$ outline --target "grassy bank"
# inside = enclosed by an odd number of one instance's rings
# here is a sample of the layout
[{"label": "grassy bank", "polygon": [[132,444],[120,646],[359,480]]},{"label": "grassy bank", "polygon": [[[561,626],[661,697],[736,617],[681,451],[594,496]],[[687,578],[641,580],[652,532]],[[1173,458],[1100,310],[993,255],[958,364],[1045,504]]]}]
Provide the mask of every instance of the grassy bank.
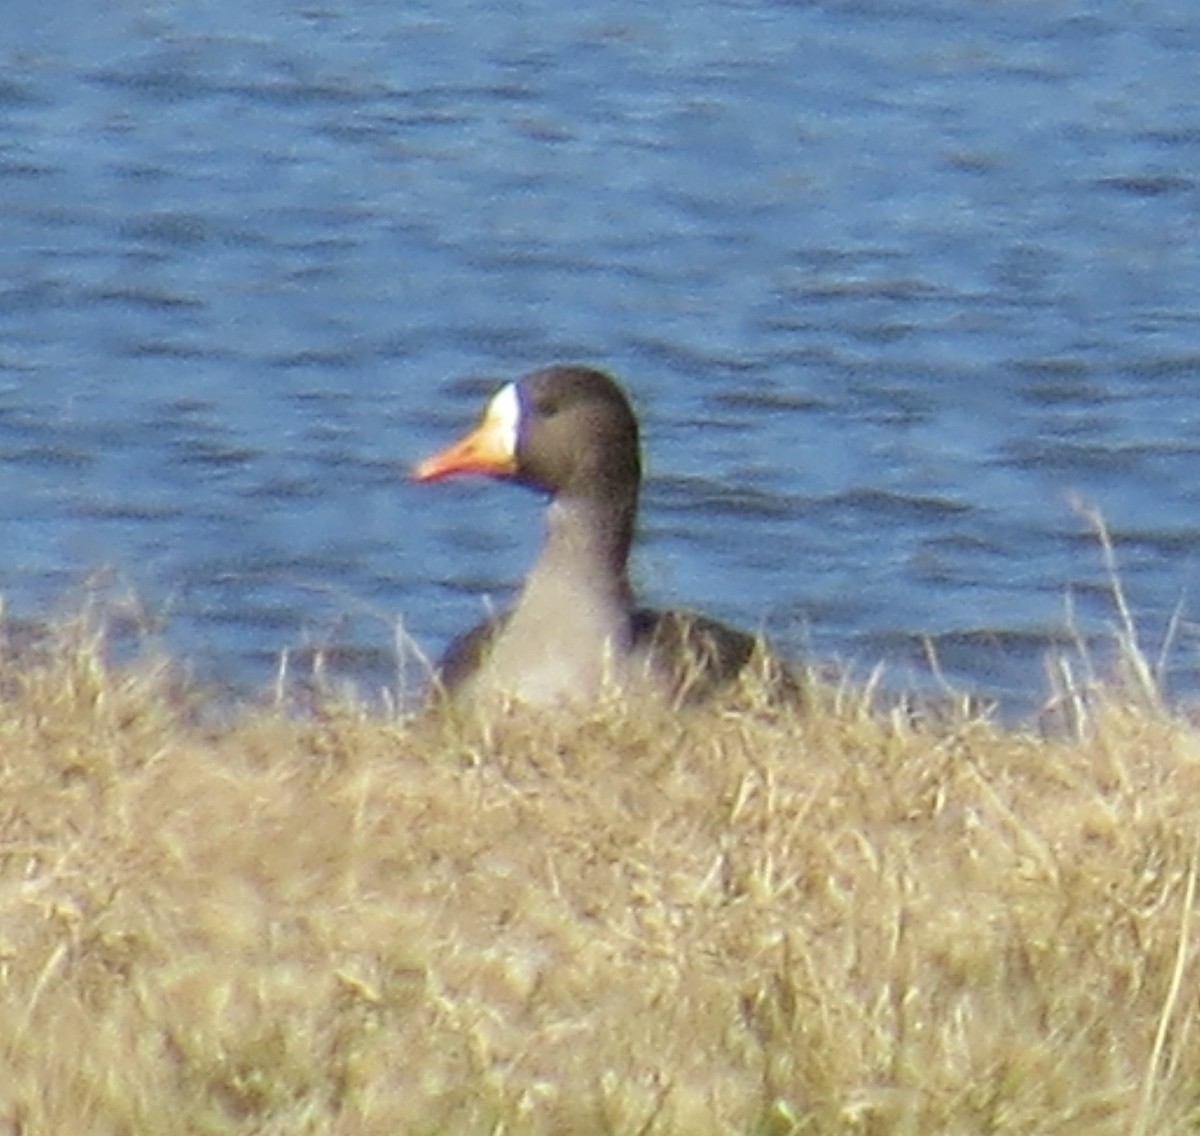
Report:
[{"label": "grassy bank", "polygon": [[343,702],[298,715],[259,709],[217,726],[159,664],[106,667],[97,634],[81,622],[45,648],[0,660],[0,1134],[609,1133],[626,1134],[949,1133],[1162,1134],[1197,1131],[1200,1113],[1196,888],[1200,734],[1142,693],[1073,693],[1055,737],[948,711],[931,718],[869,709],[861,695],[822,689],[806,713],[731,706],[684,716],[602,713],[581,721],[505,722],[488,730],[419,718],[385,720]]}]

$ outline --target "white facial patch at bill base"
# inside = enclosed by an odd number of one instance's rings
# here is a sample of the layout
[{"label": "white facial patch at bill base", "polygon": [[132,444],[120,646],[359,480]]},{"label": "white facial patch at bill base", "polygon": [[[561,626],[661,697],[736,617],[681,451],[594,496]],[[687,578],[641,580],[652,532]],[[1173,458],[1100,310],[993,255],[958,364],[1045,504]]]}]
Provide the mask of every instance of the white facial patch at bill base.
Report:
[{"label": "white facial patch at bill base", "polygon": [[484,428],[495,440],[499,449],[506,455],[515,458],[517,451],[521,418],[521,401],[515,383],[509,383],[500,389],[493,397],[486,409],[484,416]]}]

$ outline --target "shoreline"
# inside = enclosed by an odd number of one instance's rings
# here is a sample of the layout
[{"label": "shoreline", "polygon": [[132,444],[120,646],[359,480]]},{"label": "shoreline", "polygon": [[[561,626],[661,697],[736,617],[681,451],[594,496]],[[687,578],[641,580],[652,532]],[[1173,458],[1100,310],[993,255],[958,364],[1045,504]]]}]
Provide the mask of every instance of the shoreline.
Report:
[{"label": "shoreline", "polygon": [[435,714],[386,716],[337,697],[315,699],[300,713],[272,704],[215,721],[165,659],[108,665],[97,630],[81,619],[36,659],[0,661],[0,848],[0,1046],[9,1075],[0,1093],[0,1128],[14,1131],[680,1133],[922,1132],[1182,1133],[1197,1113],[1200,1040],[1188,1022],[1200,990],[1195,927],[1200,730],[1135,684],[1075,690],[1064,730],[1012,730],[962,705],[923,715],[878,708],[864,689],[816,685],[804,710],[731,703],[686,713],[591,714],[475,724]]}]

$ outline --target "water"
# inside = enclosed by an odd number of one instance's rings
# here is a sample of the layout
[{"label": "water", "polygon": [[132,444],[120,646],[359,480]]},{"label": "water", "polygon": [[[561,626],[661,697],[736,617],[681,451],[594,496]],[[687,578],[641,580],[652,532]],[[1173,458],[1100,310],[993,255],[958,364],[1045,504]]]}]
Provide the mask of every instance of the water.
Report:
[{"label": "water", "polygon": [[536,3],[151,4],[12,3],[0,55],[0,584],[9,611],[38,618],[102,569],[165,616],[170,649],[198,671],[251,693],[270,682],[282,652],[322,644],[366,687],[395,682],[397,628],[432,653],[518,582],[539,543],[538,501],[509,486],[409,484],[408,466],[467,425],[492,383],[553,360],[597,362],[625,379],[643,413],[649,472],[636,574],[645,595],[765,629],[796,654],[888,667],[896,682],[921,682],[928,640],[952,681],[1018,706],[1038,702],[1047,652],[1076,633],[1104,640],[1114,619],[1101,553],[1072,496],[1104,511],[1146,645],[1156,650],[1179,615],[1168,657],[1179,696],[1194,687],[1200,297],[1200,8],[1167,0],[981,4],[932,0],[812,4],[706,0],[674,11],[629,0],[592,8]]}]

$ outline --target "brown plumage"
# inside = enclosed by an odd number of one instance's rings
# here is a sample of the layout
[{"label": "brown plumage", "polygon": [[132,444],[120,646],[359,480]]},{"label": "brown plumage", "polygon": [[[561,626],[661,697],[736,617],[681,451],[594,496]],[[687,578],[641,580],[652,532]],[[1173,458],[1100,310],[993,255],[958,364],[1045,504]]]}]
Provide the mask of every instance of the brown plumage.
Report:
[{"label": "brown plumage", "polygon": [[494,395],[479,425],[456,443],[418,465],[413,475],[421,482],[467,473],[480,473],[517,482],[551,495],[545,544],[514,605],[454,640],[438,667],[438,686],[456,699],[517,701],[539,704],[588,701],[611,689],[630,694],[648,691],[679,701],[700,700],[736,680],[755,658],[763,658],[778,679],[785,669],[760,651],[756,638],[701,615],[637,607],[626,571],[636,521],[641,475],[638,422],[621,388],[604,372],[581,366],[551,366],[532,373]]}]

